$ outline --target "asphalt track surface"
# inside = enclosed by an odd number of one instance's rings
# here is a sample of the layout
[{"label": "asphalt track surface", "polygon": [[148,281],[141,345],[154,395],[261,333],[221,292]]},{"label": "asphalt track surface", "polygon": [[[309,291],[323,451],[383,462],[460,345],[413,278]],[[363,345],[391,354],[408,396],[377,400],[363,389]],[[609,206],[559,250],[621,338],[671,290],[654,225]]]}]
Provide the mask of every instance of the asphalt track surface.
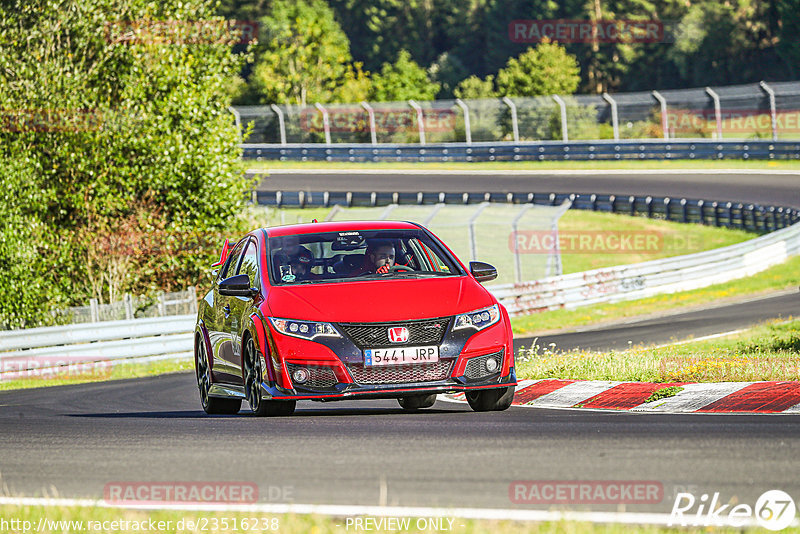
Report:
[{"label": "asphalt track surface", "polygon": [[667,196],[671,197],[800,207],[800,174],[762,172],[720,173],[712,171],[638,172],[601,171],[571,174],[542,171],[533,173],[506,173],[502,171],[483,173],[429,171],[425,173],[381,171],[377,174],[370,170],[304,171],[272,171],[260,181],[257,189],[261,191],[404,191],[438,192],[442,191],[481,192],[564,193]]},{"label": "asphalt track surface", "polygon": [[[246,402],[240,415],[209,417],[201,411],[193,374],[183,373],[140,379],[0,393],[0,477],[5,490],[12,495],[56,495],[64,497],[102,497],[105,484],[123,482],[232,481],[257,483],[261,502],[508,508],[552,508],[511,502],[508,489],[514,480],[582,480],[655,481],[664,487],[661,503],[624,506],[627,512],[670,512],[676,492],[719,493],[723,503],[733,499],[753,505],[762,492],[780,488],[796,498],[800,495],[800,416],[673,415],[537,409],[514,406],[505,412],[473,413],[466,405],[439,401],[432,409],[406,414],[391,400],[325,403],[300,402],[294,417],[256,418],[247,414]],[[486,188],[485,177],[447,182],[421,177],[386,186],[386,190],[443,190],[518,190],[596,192],[671,195],[677,186],[683,196],[800,205],[791,180],[725,176],[731,187],[724,187],[713,177],[714,186],[673,176],[661,181],[565,181],[562,177],[532,181],[499,176]],[[658,342],[666,336],[701,335],[768,318],[792,314],[797,302],[796,295],[784,295],[758,304],[754,302],[604,329],[602,334],[582,332],[552,338],[561,346],[615,346],[632,338]],[[309,176],[308,189],[353,190],[353,176],[342,175],[348,186],[319,185]],[[616,505],[570,505],[570,509],[621,511]],[[302,189],[295,174],[290,185],[274,189]]]},{"label": "asphalt track surface", "polygon": [[[465,405],[439,401],[432,409],[406,415],[393,401],[300,403],[294,417],[258,418],[248,415],[210,417],[202,414],[192,374],[184,373],[142,379],[53,388],[46,392],[27,390],[0,394],[0,470],[10,494],[102,497],[105,484],[136,481],[233,481],[257,483],[261,502],[283,502],[283,495],[303,504],[381,504],[381,484],[385,485],[385,505],[503,508],[538,507],[511,503],[508,486],[516,480],[583,480],[656,481],[664,486],[663,502],[645,505],[627,505],[626,512],[670,512],[675,491],[720,492],[725,502],[732,497],[751,504],[766,490],[778,488],[796,496],[800,493],[800,417],[790,416],[665,415],[545,410],[515,406],[504,412],[474,413]],[[616,511],[617,506],[593,505],[577,509]]]},{"label": "asphalt track surface", "polygon": [[[662,502],[626,506],[628,512],[670,512],[677,491],[720,493],[725,502],[732,497],[753,504],[762,492],[775,488],[800,495],[800,416],[662,415],[512,407],[504,412],[474,413],[464,404],[440,401],[431,409],[412,414],[404,413],[393,400],[322,402],[301,401],[294,416],[286,418],[257,418],[249,415],[246,402],[239,416],[206,416],[200,408],[193,374],[183,373],[141,379],[50,388],[0,393],[0,475],[10,494],[101,498],[106,484],[124,482],[231,481],[256,483],[261,502],[293,502],[307,504],[338,504],[550,509],[550,505],[512,503],[508,488],[516,480],[592,480],[655,481],[663,486]],[[608,349],[635,335],[655,341],[675,330],[697,335],[753,320],[791,315],[797,308],[798,294],[792,294],[667,317],[593,333],[580,332],[551,337],[562,347],[594,345]],[[617,511],[616,505],[572,505],[570,509]]]}]

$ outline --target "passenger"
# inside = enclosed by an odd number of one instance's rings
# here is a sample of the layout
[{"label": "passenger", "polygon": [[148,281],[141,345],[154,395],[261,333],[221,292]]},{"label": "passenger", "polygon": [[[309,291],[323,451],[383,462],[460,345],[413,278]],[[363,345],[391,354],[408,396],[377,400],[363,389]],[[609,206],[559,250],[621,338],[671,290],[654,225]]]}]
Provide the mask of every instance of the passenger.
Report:
[{"label": "passenger", "polygon": [[306,280],[320,277],[311,271],[314,266],[314,258],[313,253],[301,246],[295,256],[289,256],[283,252],[279,252],[274,256],[273,265],[275,266],[277,278],[285,282],[293,282],[296,280]]},{"label": "passenger", "polygon": [[296,256],[292,257],[289,262],[292,272],[298,280],[306,280],[316,278],[319,276],[311,271],[314,264],[314,257],[312,253],[303,247],[301,247]]}]

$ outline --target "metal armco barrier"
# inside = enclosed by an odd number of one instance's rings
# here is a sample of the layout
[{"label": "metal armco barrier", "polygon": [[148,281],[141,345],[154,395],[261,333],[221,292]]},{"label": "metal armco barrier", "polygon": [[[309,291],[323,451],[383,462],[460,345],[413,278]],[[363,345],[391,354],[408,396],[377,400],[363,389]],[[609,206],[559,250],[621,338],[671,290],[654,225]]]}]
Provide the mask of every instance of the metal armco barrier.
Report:
[{"label": "metal armco barrier", "polygon": [[642,298],[659,294],[695,289],[752,275],[784,261],[800,251],[800,223],[795,225],[745,242],[719,249],[636,264],[606,268],[559,276],[523,283],[489,287],[490,291],[504,304],[512,316],[560,308],[571,308],[603,302],[614,302]]},{"label": "metal armco barrier", "polygon": [[485,142],[472,143],[406,144],[242,144],[243,158],[256,160],[337,161],[355,162],[402,161],[471,161],[581,160],[726,159],[800,159],[800,141],[789,141],[682,139],[678,140],[650,140],[588,141]]},{"label": "metal armco barrier", "polygon": [[328,191],[312,192],[260,191],[255,194],[255,200],[258,204],[283,207],[329,207],[334,205],[371,207],[398,204],[432,205],[437,203],[452,204],[478,204],[484,202],[502,202],[518,204],[560,205],[566,200],[572,201],[572,209],[582,209],[656,218],[685,223],[700,223],[712,226],[735,228],[759,232],[768,232],[787,227],[800,221],[800,212],[794,208],[778,206],[763,206],[752,204],[678,198],[642,196],[548,193],[476,193],[414,192],[336,192]]},{"label": "metal armco barrier", "polygon": [[196,315],[187,315],[115,321],[4,331],[0,331],[0,379],[34,376],[34,372],[56,372],[60,368],[67,368],[95,362],[117,362],[147,359],[190,358],[193,350],[193,333]]}]

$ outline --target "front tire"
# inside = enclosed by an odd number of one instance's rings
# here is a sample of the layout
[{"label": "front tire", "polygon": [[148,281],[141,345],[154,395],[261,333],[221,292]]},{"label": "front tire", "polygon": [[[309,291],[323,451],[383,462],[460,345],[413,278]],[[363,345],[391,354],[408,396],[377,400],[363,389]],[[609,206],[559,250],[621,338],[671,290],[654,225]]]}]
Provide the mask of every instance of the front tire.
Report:
[{"label": "front tire", "polygon": [[249,337],[245,348],[244,363],[244,375],[245,393],[249,404],[253,414],[259,417],[268,416],[288,416],[294,413],[296,406],[296,401],[292,400],[288,401],[268,400],[263,399],[261,395],[262,371],[261,359],[256,349],[255,344],[252,338]]},{"label": "front tire", "polygon": [[241,408],[241,399],[234,399],[210,397],[209,393],[211,386],[211,371],[203,339],[199,339],[197,345],[197,353],[195,362],[198,387],[200,395],[201,404],[205,412],[210,415],[219,415],[217,414],[232,415],[238,413]]},{"label": "front tire", "polygon": [[407,411],[413,411],[433,406],[436,400],[436,394],[432,394],[428,395],[417,395],[398,398],[398,402],[403,409]]},{"label": "front tire", "polygon": [[492,411],[502,411],[507,409],[511,406],[514,396],[515,390],[515,386],[509,386],[504,388],[475,391],[470,391],[466,393],[466,397],[469,404],[472,409],[477,412]]}]

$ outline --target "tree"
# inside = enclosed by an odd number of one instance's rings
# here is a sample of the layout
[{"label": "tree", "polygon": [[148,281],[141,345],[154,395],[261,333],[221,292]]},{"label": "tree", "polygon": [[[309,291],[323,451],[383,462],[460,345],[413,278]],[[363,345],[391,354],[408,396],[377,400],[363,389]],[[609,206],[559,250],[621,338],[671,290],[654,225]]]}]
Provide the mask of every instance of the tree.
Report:
[{"label": "tree", "polygon": [[[0,325],[12,327],[32,326],[51,319],[44,306],[83,304],[90,297],[104,298],[115,291],[143,292],[195,284],[215,251],[200,246],[190,250],[174,239],[193,234],[211,236],[234,228],[251,181],[243,176],[238,135],[228,109],[227,87],[244,60],[231,52],[235,38],[223,21],[214,17],[206,0],[179,0],[157,3],[142,0],[11,0],[0,5],[0,111],[0,162],[4,170],[4,201],[0,211],[0,266],[7,275],[0,280]],[[133,230],[149,237],[158,227],[164,231],[164,247],[152,256],[102,247],[103,237]],[[105,273],[90,274],[90,258],[98,258]],[[203,32],[198,32],[197,21],[203,21]],[[124,271],[115,270],[118,265],[129,265]],[[121,254],[131,261],[116,261]]]},{"label": "tree", "polygon": [[349,69],[352,58],[348,39],[335,19],[333,12],[323,0],[275,0],[269,15],[260,20],[265,41],[257,50],[257,62],[251,80],[262,103],[291,103],[305,106],[309,103],[333,101],[337,88],[348,76],[357,79],[358,75]]},{"label": "tree", "polygon": [[498,95],[494,87],[494,75],[488,75],[484,80],[474,75],[461,81],[454,92],[457,98],[466,99],[478,99],[493,98]]},{"label": "tree", "polygon": [[431,81],[428,77],[426,71],[415,62],[408,51],[401,50],[394,64],[384,63],[379,74],[372,75],[372,87],[370,98],[377,101],[393,101],[414,99],[423,100],[433,100],[440,88],[440,84]]},{"label": "tree", "polygon": [[553,94],[572,94],[577,88],[580,81],[580,69],[574,56],[569,55],[563,47],[555,43],[551,43],[545,40],[534,48],[530,48],[517,58],[511,58],[503,69],[498,72],[497,79],[497,87],[499,94],[510,96],[537,96]]},{"label": "tree", "polygon": [[800,10],[798,10],[797,2],[792,0],[777,0],[776,5],[780,23],[778,52],[791,74],[792,78],[796,78],[800,70],[800,41],[798,37],[800,34]]}]

